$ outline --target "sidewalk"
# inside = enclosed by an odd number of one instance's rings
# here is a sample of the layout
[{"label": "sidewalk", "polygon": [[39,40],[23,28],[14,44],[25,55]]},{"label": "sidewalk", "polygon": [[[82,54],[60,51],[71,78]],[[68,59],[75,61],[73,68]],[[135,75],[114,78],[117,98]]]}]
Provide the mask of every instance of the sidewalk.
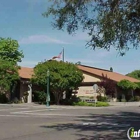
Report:
[{"label": "sidewalk", "polygon": [[87,106],[77,106],[63,105],[50,105],[48,108],[46,105],[42,105],[35,103],[22,103],[20,104],[0,104],[0,106],[4,106],[15,107],[26,107],[41,108],[56,109],[101,109],[112,108],[116,108],[121,106],[115,106],[101,107]]},{"label": "sidewalk", "polygon": [[134,108],[134,106],[138,107],[140,106],[140,102],[137,102],[133,103],[135,102],[130,103],[132,102],[128,103],[116,103],[112,102],[112,103],[110,102],[109,104],[111,105],[107,107],[101,107],[87,106],[77,106],[63,105],[51,105],[48,107],[44,104],[45,105],[41,105],[36,103],[27,103],[13,104],[0,104],[0,106],[4,106],[17,107],[15,106],[19,107],[17,106],[22,107],[28,107],[43,108],[47,108],[52,109],[50,108],[54,109],[54,108],[58,109],[62,108],[60,109],[101,109],[112,108],[127,107],[131,106],[129,107],[133,106]]}]

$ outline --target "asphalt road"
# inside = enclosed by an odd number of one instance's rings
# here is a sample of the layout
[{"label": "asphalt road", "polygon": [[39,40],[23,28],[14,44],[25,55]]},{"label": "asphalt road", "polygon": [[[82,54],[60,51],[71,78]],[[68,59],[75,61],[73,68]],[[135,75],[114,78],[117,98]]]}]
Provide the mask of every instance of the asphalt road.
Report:
[{"label": "asphalt road", "polygon": [[45,106],[33,105],[13,105],[15,106],[9,105],[0,105],[0,140],[124,140],[128,140],[127,135],[127,131],[130,127],[134,127],[136,129],[140,129],[140,107],[107,107],[103,108],[81,107],[59,107],[53,106],[47,109]]}]

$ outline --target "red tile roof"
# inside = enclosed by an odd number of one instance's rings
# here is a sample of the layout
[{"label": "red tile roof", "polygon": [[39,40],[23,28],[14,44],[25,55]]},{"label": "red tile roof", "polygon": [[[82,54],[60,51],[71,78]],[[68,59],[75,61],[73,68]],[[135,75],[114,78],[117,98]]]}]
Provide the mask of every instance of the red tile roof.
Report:
[{"label": "red tile roof", "polygon": [[[92,75],[92,74],[97,76],[102,77],[103,75],[106,76],[112,80],[118,82],[124,79],[128,80],[132,82],[140,82],[140,80],[134,79],[136,78],[132,78],[128,76],[127,76],[114,72],[108,71],[110,70],[101,69],[93,67],[91,67],[83,65],[78,65],[78,67],[81,71],[86,72]],[[21,67],[21,69],[19,71],[19,75],[21,78],[30,79],[32,77],[33,73],[33,68]]]},{"label": "red tile roof", "polygon": [[118,82],[125,79],[126,80],[128,80],[132,82],[140,82],[140,80],[134,79],[136,78],[132,78],[128,76],[127,76],[114,72],[108,71],[110,70],[101,69],[93,67],[86,66],[82,65],[78,65],[78,67],[81,71],[86,72],[90,73],[88,74],[98,75],[96,76],[102,77],[103,75],[106,76],[112,80]]},{"label": "red tile roof", "polygon": [[32,77],[33,73],[33,68],[21,67],[18,72],[19,72],[19,76],[22,78],[29,79]]}]

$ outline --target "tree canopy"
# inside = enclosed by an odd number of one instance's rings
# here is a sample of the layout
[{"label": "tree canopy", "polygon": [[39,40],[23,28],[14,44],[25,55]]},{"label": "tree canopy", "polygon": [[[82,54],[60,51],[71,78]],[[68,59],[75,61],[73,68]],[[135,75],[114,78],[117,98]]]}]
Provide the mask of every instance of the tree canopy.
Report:
[{"label": "tree canopy", "polygon": [[13,64],[15,63],[4,60],[0,60],[0,94],[4,94],[5,93],[9,90],[13,90],[14,85],[19,78],[18,71],[18,67]]},{"label": "tree canopy", "polygon": [[19,77],[18,72],[19,66],[18,68],[17,62],[20,62],[23,56],[23,55],[22,51],[19,51],[19,45],[17,41],[10,38],[0,38],[0,93],[4,93],[9,90],[11,90],[11,93],[13,89],[14,91],[14,86]]},{"label": "tree canopy", "polygon": [[13,63],[17,64],[17,62],[21,62],[21,60],[24,56],[23,57],[23,52],[21,51],[19,51],[19,46],[18,41],[14,40],[10,38],[0,38],[0,59],[2,60],[9,61]]},{"label": "tree canopy", "polygon": [[36,65],[34,69],[34,74],[32,78],[32,82],[42,87],[43,91],[46,92],[47,84],[47,70],[51,71],[50,72],[50,92],[54,95],[56,103],[59,104],[59,102],[62,97],[64,91],[69,90],[67,89],[73,90],[79,86],[83,79],[83,75],[81,71],[79,70],[75,64],[62,62],[63,61],[57,62],[59,61],[51,60],[53,61],[48,61],[42,62]]},{"label": "tree canopy", "polygon": [[50,0],[51,5],[46,12],[43,13],[43,16],[48,17],[49,15],[53,15],[54,19],[53,20],[53,27],[54,27],[60,30],[66,28],[67,31],[70,35],[79,29],[83,29],[83,30],[88,32],[90,39],[87,43],[87,47],[88,46],[94,49],[97,48],[103,48],[109,50],[111,49],[109,48],[115,48],[122,55],[124,55],[126,51],[130,49],[132,45],[132,48],[138,48],[140,43],[140,4],[139,0]]},{"label": "tree canopy", "polygon": [[121,88],[125,90],[129,90],[130,89],[134,90],[140,87],[139,86],[137,83],[134,83],[127,80],[122,80],[116,84]]},{"label": "tree canopy", "polygon": [[132,72],[127,74],[127,76],[129,76],[137,79],[140,80],[140,70],[136,70],[132,71]]},{"label": "tree canopy", "polygon": [[103,78],[99,84],[98,83],[99,86],[104,88],[105,90],[105,94],[113,97],[115,96],[115,93],[116,83],[109,78],[105,75],[101,75],[103,76]]}]

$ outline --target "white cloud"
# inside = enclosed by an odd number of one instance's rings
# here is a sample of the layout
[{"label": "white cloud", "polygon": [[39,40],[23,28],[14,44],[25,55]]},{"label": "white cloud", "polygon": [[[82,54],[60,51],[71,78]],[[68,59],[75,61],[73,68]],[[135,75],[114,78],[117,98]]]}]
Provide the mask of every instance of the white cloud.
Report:
[{"label": "white cloud", "polygon": [[19,44],[44,44],[48,43],[61,44],[71,44],[69,43],[58,39],[52,38],[46,35],[33,35],[26,38],[21,38],[23,39],[19,40]]}]

